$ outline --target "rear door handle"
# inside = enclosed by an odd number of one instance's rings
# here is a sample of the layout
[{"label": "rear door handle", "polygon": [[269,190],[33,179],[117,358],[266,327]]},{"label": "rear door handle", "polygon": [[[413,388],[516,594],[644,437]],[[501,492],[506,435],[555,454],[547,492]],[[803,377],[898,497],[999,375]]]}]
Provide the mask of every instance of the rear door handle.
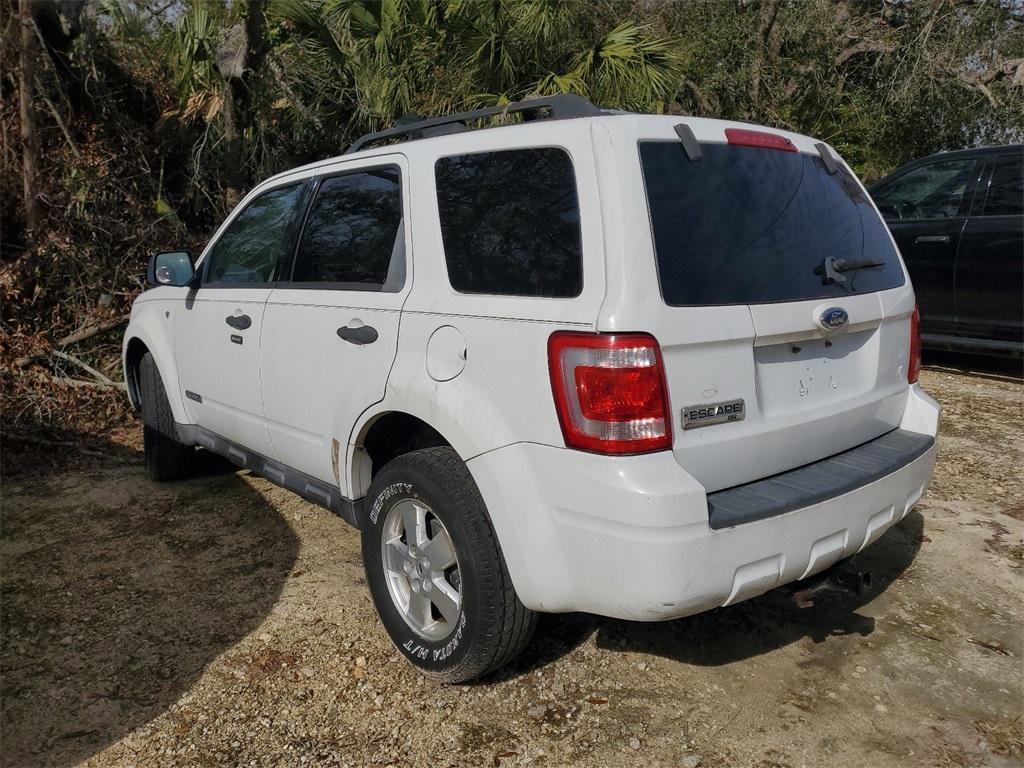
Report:
[{"label": "rear door handle", "polygon": [[239,330],[244,330],[249,328],[252,324],[252,319],[247,315],[243,314],[241,315],[234,315],[228,316],[225,320],[228,325]]},{"label": "rear door handle", "polygon": [[947,235],[937,235],[935,236],[919,236],[915,238],[915,243],[949,243],[951,238]]},{"label": "rear door handle", "polygon": [[366,325],[361,325],[356,327],[344,326],[337,329],[337,335],[344,340],[354,344],[360,345],[372,343],[378,339],[378,332],[374,327]]}]

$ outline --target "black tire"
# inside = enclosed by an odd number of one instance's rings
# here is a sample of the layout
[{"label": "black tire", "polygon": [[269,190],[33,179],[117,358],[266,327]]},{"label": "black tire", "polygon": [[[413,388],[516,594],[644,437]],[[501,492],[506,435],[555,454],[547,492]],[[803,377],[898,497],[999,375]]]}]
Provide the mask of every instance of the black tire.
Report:
[{"label": "black tire", "polygon": [[[370,591],[382,623],[395,645],[415,667],[444,683],[461,683],[478,678],[508,663],[526,647],[536,623],[536,614],[522,605],[516,594],[480,493],[464,463],[450,447],[432,447],[405,453],[385,465],[373,480],[361,523],[363,559]],[[439,640],[430,640],[420,635],[403,618],[389,591],[382,556],[383,528],[390,510],[402,501],[412,498],[424,503],[443,525],[453,543],[458,562],[462,608],[451,632]]]},{"label": "black tire", "polygon": [[151,354],[147,352],[143,356],[138,367],[138,380],[144,429],[144,446],[147,474],[153,481],[173,481],[189,477],[194,469],[195,447],[178,442],[175,436],[174,419],[160,374]]}]

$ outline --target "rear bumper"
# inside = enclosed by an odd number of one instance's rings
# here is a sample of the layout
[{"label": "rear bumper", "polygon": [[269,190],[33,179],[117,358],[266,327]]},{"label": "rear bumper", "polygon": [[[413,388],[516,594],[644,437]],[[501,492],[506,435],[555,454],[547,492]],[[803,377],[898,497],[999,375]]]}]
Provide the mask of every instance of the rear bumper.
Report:
[{"label": "rear bumper", "polygon": [[[631,457],[608,457],[531,444],[515,444],[472,459],[468,464],[487,504],[517,592],[527,607],[546,612],[583,611],[632,620],[659,620],[675,618],[747,599],[789,582],[810,576],[863,549],[905,516],[927,488],[936,459],[935,442],[916,458],[886,475],[820,502],[755,521],[719,529],[711,528],[705,490],[677,464],[670,452]],[[910,388],[901,430],[934,438],[937,431],[939,406],[916,386]]]}]

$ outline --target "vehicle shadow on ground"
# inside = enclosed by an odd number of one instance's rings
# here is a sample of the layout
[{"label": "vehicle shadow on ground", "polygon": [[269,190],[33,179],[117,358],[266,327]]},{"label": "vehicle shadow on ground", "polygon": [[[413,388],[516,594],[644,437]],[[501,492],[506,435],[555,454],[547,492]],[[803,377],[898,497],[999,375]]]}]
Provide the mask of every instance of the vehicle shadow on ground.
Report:
[{"label": "vehicle shadow on ground", "polygon": [[806,609],[797,609],[788,591],[776,590],[739,604],[676,620],[656,623],[631,622],[581,614],[542,616],[536,635],[521,657],[503,673],[496,673],[502,679],[516,678],[569,654],[596,632],[596,646],[608,650],[654,654],[687,664],[715,666],[736,662],[786,646],[806,637],[819,644],[834,636],[855,634],[867,637],[874,632],[875,619],[857,612],[887,589],[912,564],[923,539],[923,518],[919,512],[912,511],[905,519],[855,558],[854,565],[872,573],[872,585],[863,596],[825,599]]},{"label": "vehicle shadow on ground", "polygon": [[207,664],[257,627],[274,606],[297,557],[300,541],[280,514],[227,463],[207,454],[202,457],[197,479],[160,485],[147,481],[141,461],[95,471],[21,477],[5,484],[3,518],[0,524],[2,656],[0,688],[4,766],[72,765],[84,760],[169,708],[192,686]]}]

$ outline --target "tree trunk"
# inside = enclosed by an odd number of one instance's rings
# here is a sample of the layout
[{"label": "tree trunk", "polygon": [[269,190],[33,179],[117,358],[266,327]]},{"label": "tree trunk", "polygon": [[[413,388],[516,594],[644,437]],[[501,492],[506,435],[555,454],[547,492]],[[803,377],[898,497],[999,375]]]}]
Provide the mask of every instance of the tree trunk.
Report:
[{"label": "tree trunk", "polygon": [[36,143],[35,120],[32,106],[36,39],[31,12],[31,0],[19,0],[19,14],[21,38],[20,54],[19,87],[20,124],[22,144],[23,195],[26,226],[31,234],[37,229],[39,220],[39,206],[36,187],[37,153]]},{"label": "tree trunk", "polygon": [[252,93],[265,57],[265,50],[263,30],[265,17],[265,0],[242,0],[240,5],[244,16],[243,22],[232,28],[216,56],[216,65],[227,86],[225,105],[223,115],[225,122],[225,175],[226,179],[225,202],[230,209],[241,199],[243,187],[247,179],[244,166],[244,139],[247,129],[252,123]]},{"label": "tree trunk", "polygon": [[750,77],[749,94],[750,105],[749,116],[756,121],[761,121],[762,91],[764,72],[766,68],[766,59],[772,58],[774,51],[770,45],[770,39],[777,20],[782,0],[767,0],[761,6],[760,23],[755,42],[756,49]]}]

